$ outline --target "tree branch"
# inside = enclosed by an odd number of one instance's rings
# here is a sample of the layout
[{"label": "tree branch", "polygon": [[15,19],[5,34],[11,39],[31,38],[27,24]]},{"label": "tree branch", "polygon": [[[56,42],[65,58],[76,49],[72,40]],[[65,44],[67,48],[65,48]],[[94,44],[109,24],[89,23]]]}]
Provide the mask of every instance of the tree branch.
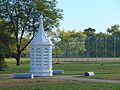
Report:
[{"label": "tree branch", "polygon": [[24,47],[21,47],[23,48],[19,51],[21,52],[28,46],[33,39],[35,35],[33,35],[33,36]]}]

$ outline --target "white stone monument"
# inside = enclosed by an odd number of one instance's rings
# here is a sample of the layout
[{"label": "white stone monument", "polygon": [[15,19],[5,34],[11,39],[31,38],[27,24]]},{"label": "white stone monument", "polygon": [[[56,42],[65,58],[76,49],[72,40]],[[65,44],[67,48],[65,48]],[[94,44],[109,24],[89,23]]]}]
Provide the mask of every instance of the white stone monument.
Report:
[{"label": "white stone monument", "polygon": [[50,76],[54,75],[51,73],[53,72],[52,69],[52,44],[51,42],[47,37],[44,31],[43,24],[42,16],[40,16],[39,21],[39,28],[37,33],[33,40],[31,41],[30,46],[30,73],[33,73],[35,77],[36,76]]}]

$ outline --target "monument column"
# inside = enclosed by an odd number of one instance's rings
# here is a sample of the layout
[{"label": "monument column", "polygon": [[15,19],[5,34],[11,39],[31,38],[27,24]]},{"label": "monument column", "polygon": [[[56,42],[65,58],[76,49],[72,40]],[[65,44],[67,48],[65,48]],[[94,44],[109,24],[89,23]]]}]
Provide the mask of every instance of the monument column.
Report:
[{"label": "monument column", "polygon": [[30,47],[30,73],[33,73],[35,77],[36,76],[50,76],[54,75],[51,73],[53,72],[52,69],[52,44],[51,42],[46,35],[44,31],[43,24],[42,16],[40,16],[39,21],[39,26],[38,31],[36,35],[32,41],[31,40]]}]

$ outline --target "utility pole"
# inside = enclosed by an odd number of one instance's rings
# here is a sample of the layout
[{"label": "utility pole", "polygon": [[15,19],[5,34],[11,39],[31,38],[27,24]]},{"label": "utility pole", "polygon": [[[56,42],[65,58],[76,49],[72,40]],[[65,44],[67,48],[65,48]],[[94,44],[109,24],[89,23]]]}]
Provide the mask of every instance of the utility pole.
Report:
[{"label": "utility pole", "polygon": [[107,57],[107,37],[105,37],[105,61]]}]

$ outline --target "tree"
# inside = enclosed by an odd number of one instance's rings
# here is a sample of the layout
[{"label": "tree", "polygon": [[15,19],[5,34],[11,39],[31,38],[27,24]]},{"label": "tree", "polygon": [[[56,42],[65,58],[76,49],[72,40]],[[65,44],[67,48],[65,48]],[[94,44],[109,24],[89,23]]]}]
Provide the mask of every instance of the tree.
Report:
[{"label": "tree", "polygon": [[[81,54],[84,50],[85,52],[85,41],[86,35],[82,32],[77,31],[79,32],[74,31],[76,30],[69,31],[61,30],[59,29],[54,32],[50,32],[51,35],[50,35],[52,38],[53,43],[54,41],[54,47],[55,47],[53,51],[54,51],[54,53],[58,54],[59,52],[59,56],[60,54],[65,56],[65,57],[69,56],[69,57],[73,55],[77,55],[76,56]],[[56,53],[57,51],[58,53]]]},{"label": "tree", "polygon": [[88,37],[94,36],[95,34],[95,32],[96,30],[92,28],[87,28],[89,29],[85,29],[84,32]]},{"label": "tree", "polygon": [[96,50],[97,48],[97,52],[96,52],[98,57],[106,57],[108,49],[108,43],[107,45],[108,41],[109,34],[103,33],[104,32],[100,32],[96,34],[97,44],[96,42],[97,45]]},{"label": "tree", "polygon": [[71,35],[70,31],[66,31],[62,30],[59,32],[59,35],[60,41],[58,45],[62,48],[63,51],[61,51],[65,53],[64,54],[67,58],[69,49],[70,44],[72,41]]},{"label": "tree", "polygon": [[116,25],[111,26],[111,28],[108,28],[106,31],[112,35],[119,37],[120,37],[120,26],[118,24]]},{"label": "tree", "polygon": [[91,57],[95,56],[95,44],[96,40],[95,42],[96,33],[95,32],[96,30],[92,28],[88,28],[84,30],[84,35],[85,33],[87,37],[85,43],[86,41],[85,45],[86,49],[86,53],[85,51],[87,57],[89,57],[93,56]]},{"label": "tree", "polygon": [[53,55],[55,55],[57,59],[56,64],[59,64],[60,62],[58,57],[60,56],[58,55],[62,55],[62,51],[60,47],[58,46],[60,45],[55,45],[54,49],[53,50]]},{"label": "tree", "polygon": [[[9,54],[9,46],[12,42],[13,44],[13,38],[11,37],[9,32],[8,32],[10,27],[8,27],[8,24],[10,24],[4,21],[5,20],[0,19],[0,70],[1,70],[6,67],[6,64],[4,59],[6,54]],[[3,29],[4,29],[4,30],[3,31]]]},{"label": "tree", "polygon": [[[117,25],[114,25],[107,29],[107,32],[110,33],[111,37],[110,35],[111,38],[110,38],[112,42],[110,45],[112,46],[109,48],[113,50],[112,51],[111,55],[115,56],[113,57],[118,56],[116,57],[120,56],[120,50],[119,52],[120,48],[119,45],[120,47],[120,25],[119,24],[115,24]],[[113,45],[111,45],[111,44],[112,44]]]},{"label": "tree", "polygon": [[1,35],[0,38],[0,72],[5,66],[5,62],[4,58],[5,52],[5,46],[4,46],[2,42],[1,44]]},{"label": "tree", "polygon": [[85,45],[86,35],[82,32],[79,31],[77,32],[73,30],[74,31],[71,31],[72,44],[71,42],[70,46],[72,53],[72,55],[78,56],[82,55],[85,50],[86,52]]},{"label": "tree", "polygon": [[[10,23],[10,32],[12,32],[14,38],[16,43],[15,42],[16,52],[14,54],[14,58],[15,58],[17,62],[16,65],[19,66],[20,64],[20,57],[22,52],[28,45],[34,37],[35,35],[36,30],[38,27],[38,19],[40,15],[43,15],[44,19],[44,24],[45,30],[51,30],[51,28],[59,26],[59,19],[62,19],[62,10],[58,8],[57,7],[57,1],[55,0],[0,0],[0,18],[4,19],[5,21]],[[28,36],[30,37],[29,41],[24,43],[24,46],[23,43],[23,38],[25,37]]]}]

